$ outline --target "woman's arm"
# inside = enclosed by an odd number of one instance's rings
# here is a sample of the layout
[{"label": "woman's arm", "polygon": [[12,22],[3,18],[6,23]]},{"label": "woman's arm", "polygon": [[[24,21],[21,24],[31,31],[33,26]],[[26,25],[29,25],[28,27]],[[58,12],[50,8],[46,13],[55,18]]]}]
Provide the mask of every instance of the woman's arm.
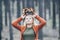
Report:
[{"label": "woman's arm", "polygon": [[46,23],[46,21],[38,15],[37,14],[35,18],[40,22],[38,26],[37,24],[38,27],[38,30],[42,28]]},{"label": "woman's arm", "polygon": [[18,18],[17,19],[12,21],[12,26],[19,30],[21,30],[21,25],[19,25],[19,22],[21,22],[22,18],[20,17]]},{"label": "woman's arm", "polygon": [[15,20],[12,21],[12,26],[18,29],[19,30],[21,30],[21,25],[19,25],[19,22],[23,21],[21,20],[25,18],[25,17],[24,13],[23,15]]}]

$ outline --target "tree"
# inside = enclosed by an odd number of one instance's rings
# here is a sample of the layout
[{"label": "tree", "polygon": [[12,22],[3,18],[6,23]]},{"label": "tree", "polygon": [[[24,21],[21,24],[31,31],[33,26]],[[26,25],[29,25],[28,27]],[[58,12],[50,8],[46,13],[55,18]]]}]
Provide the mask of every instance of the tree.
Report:
[{"label": "tree", "polygon": [[5,23],[7,27],[7,13],[9,14],[8,18],[9,16],[9,28],[10,36],[10,40],[13,40],[13,32],[11,24],[11,17],[10,6],[10,0],[4,0],[5,10]]},{"label": "tree", "polygon": [[[39,4],[39,16],[43,17],[42,10],[42,0],[38,0]],[[39,31],[38,35],[39,35],[38,39],[43,40],[43,34],[42,29],[40,30]]]},{"label": "tree", "polygon": [[8,6],[7,4],[8,8],[9,18],[9,26],[10,36],[10,40],[13,40],[13,32],[11,22],[11,12],[10,8],[11,10],[10,5],[10,1],[8,0]]},{"label": "tree", "polygon": [[56,18],[55,7],[55,0],[53,0],[53,29],[56,29]]},{"label": "tree", "polygon": [[60,0],[58,0],[59,12],[59,40],[60,40]]},{"label": "tree", "polygon": [[[21,16],[20,13],[20,0],[17,0],[17,18]],[[19,24],[20,24],[20,23],[19,22]]]},{"label": "tree", "polygon": [[27,0],[27,8],[31,8],[30,7],[34,8],[34,0]]},{"label": "tree", "polygon": [[2,39],[1,37],[2,27],[3,29],[2,24],[2,0],[0,0],[0,40]]},{"label": "tree", "polygon": [[7,0],[4,0],[5,12],[5,26],[7,26],[7,14],[8,8],[8,4]]},{"label": "tree", "polygon": [[17,17],[20,17],[20,0],[17,0]]},{"label": "tree", "polygon": [[26,2],[27,4],[27,0],[22,0],[23,2],[23,8],[26,8],[27,6]]}]

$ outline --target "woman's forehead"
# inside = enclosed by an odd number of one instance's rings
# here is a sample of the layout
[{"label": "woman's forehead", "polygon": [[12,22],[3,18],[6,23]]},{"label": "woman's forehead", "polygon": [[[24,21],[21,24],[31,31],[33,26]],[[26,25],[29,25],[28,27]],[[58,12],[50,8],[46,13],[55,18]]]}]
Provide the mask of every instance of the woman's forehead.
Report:
[{"label": "woman's forehead", "polygon": [[27,18],[32,18],[32,15],[28,15],[28,16],[25,17]]}]

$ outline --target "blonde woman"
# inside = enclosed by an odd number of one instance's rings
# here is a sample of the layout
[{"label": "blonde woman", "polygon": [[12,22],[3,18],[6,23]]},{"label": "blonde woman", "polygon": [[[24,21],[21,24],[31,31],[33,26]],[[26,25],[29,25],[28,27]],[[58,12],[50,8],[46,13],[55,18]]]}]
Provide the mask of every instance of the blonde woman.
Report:
[{"label": "blonde woman", "polygon": [[[31,8],[28,9],[28,8],[24,9],[23,8],[23,12],[24,14],[20,17],[15,20],[12,21],[12,23],[13,27],[14,27],[20,31],[21,33],[21,39],[19,40],[38,40],[38,33],[41,28],[46,24],[46,21],[34,12],[35,11]],[[34,18],[35,18],[41,23],[37,25],[34,25]],[[25,25],[19,25],[19,21],[20,23],[23,19],[25,23]]]}]

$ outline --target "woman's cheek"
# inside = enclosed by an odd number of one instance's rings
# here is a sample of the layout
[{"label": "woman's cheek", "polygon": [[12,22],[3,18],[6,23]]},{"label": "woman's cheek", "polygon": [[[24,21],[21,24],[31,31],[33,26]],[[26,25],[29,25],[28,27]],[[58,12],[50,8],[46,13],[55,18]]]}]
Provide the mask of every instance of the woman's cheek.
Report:
[{"label": "woman's cheek", "polygon": [[28,20],[25,21],[28,22]]}]

